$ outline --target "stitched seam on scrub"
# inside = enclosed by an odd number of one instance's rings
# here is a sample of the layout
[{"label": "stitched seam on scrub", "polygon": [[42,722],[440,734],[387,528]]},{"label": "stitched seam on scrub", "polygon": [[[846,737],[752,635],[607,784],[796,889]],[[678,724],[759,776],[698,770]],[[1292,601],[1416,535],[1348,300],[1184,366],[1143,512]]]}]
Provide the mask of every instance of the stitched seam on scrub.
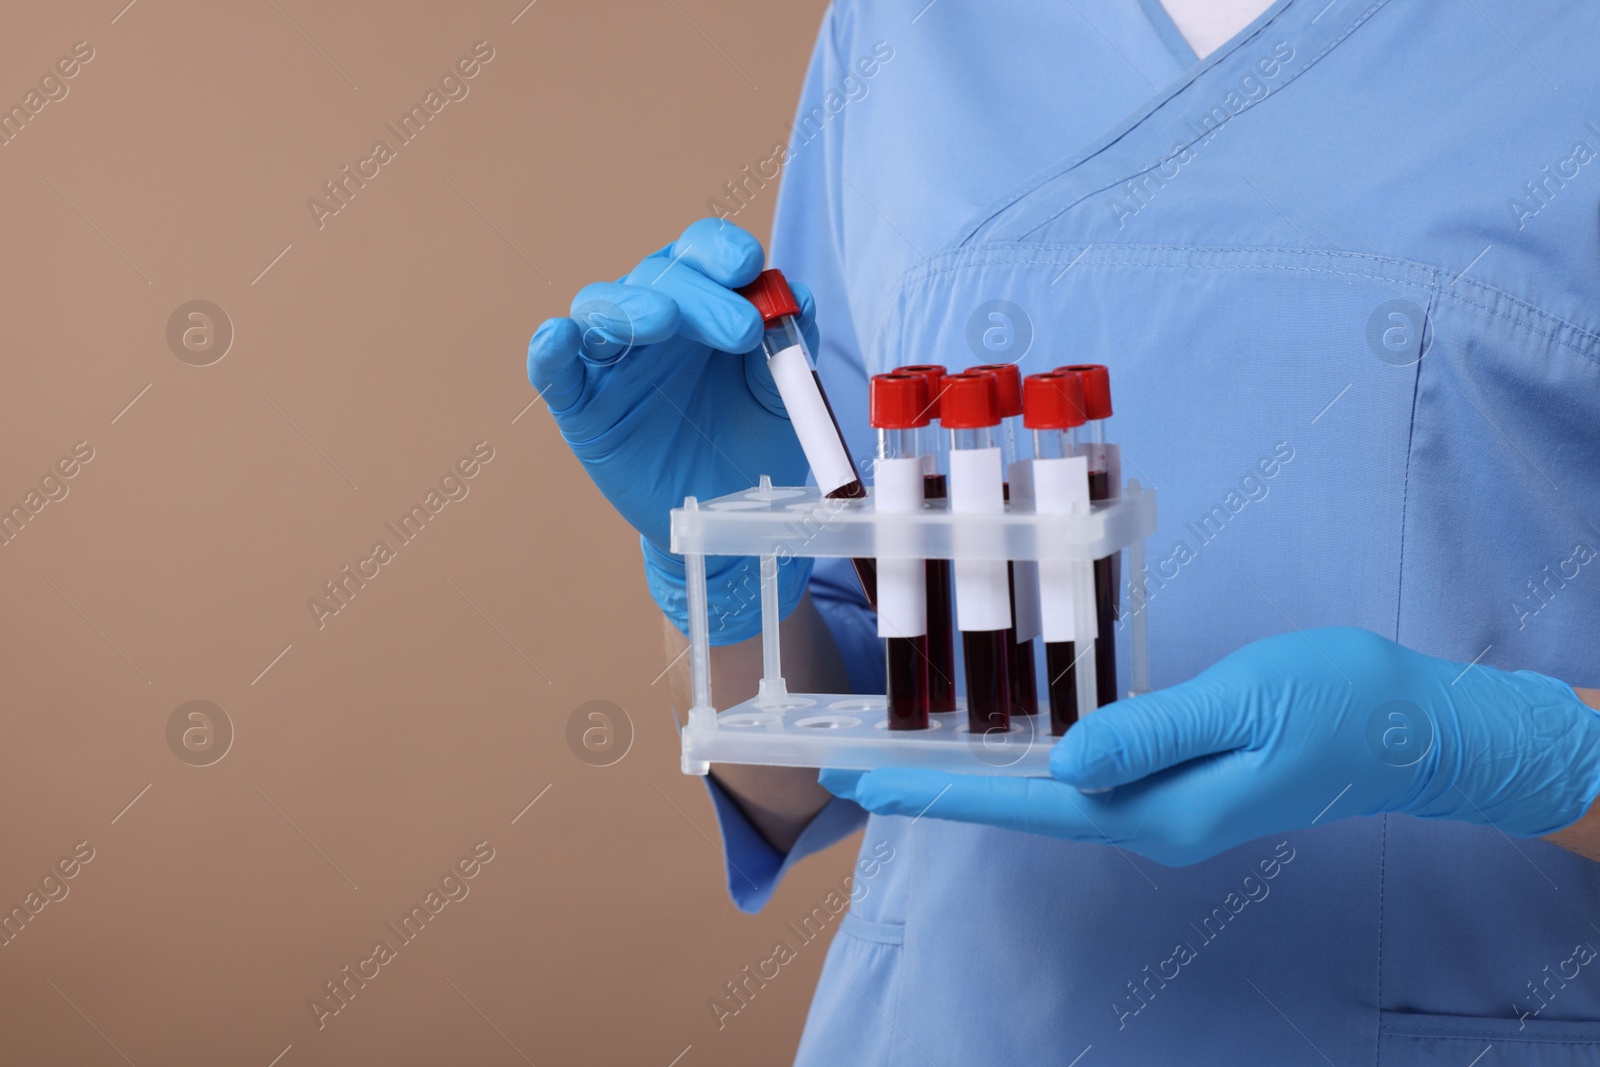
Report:
[{"label": "stitched seam on scrub", "polygon": [[1029,254],[1043,254],[1056,263],[1068,253],[1099,249],[1105,253],[1124,252],[1165,252],[1247,254],[1253,255],[1280,254],[1333,260],[1340,259],[1359,260],[1379,266],[1408,268],[1417,272],[1435,273],[1439,269],[1433,265],[1365,252],[1345,250],[1310,250],[1302,246],[1258,245],[1242,246],[1157,243],[1107,243],[1093,242],[1089,244],[1025,243],[1018,241],[996,241],[981,245],[940,252],[907,270],[900,280],[905,285],[947,272],[934,265],[941,260],[951,262],[954,268],[997,262],[1010,262],[1012,258]]},{"label": "stitched seam on scrub", "polygon": [[1386,884],[1386,855],[1387,815],[1381,815],[1380,820],[1380,837],[1379,884],[1375,1012],[1377,1016],[1377,1024],[1374,1037],[1374,1064],[1380,1063],[1383,1026],[1381,1019],[1382,1007],[1382,978],[1384,899]]},{"label": "stitched seam on scrub", "polygon": [[[1270,270],[1316,274],[1325,274],[1335,277],[1400,284],[1427,292],[1431,291],[1432,285],[1392,275],[1280,264],[1250,263],[1208,265],[1191,263],[1133,262],[1117,262],[1094,260],[1095,265],[1120,268],[1198,270]],[[1055,265],[1061,261],[1052,257],[1036,260],[1011,260],[1001,263],[968,264],[959,269],[969,267],[1007,265],[1016,266],[1036,266]],[[1600,345],[1600,335],[1595,340]],[[920,283],[926,278],[915,280]]]},{"label": "stitched seam on scrub", "polygon": [[1600,1040],[1600,1029],[1581,1035],[1544,1035],[1524,1034],[1485,1029],[1481,1030],[1467,1028],[1412,1026],[1399,1023],[1386,1022],[1380,1025],[1380,1031],[1390,1036],[1403,1037],[1427,1036],[1445,1039],[1508,1041],[1541,1044],[1559,1044],[1591,1046]]},{"label": "stitched seam on scrub", "polygon": [[[903,945],[904,934],[904,924],[861,919],[852,911],[840,922],[839,933],[860,942],[896,947]],[[898,934],[890,932],[898,928]]]},{"label": "stitched seam on scrub", "polygon": [[[1338,275],[1386,281],[1424,288],[1527,328],[1587,355],[1583,347],[1557,337],[1555,333],[1568,330],[1600,348],[1600,334],[1568,321],[1502,289],[1429,264],[1366,253],[1343,251],[1317,251],[1277,246],[1210,246],[1153,244],[1061,245],[1022,246],[1006,243],[942,254],[938,257],[957,261],[945,269],[929,264],[906,272],[900,283],[906,288],[959,270],[981,265],[1052,265],[1061,262],[1060,256],[1073,251],[1085,253],[1070,260],[1069,265],[1082,259],[1102,265],[1123,266],[1143,265],[1211,269],[1211,265],[1187,263],[1138,263],[1086,254],[1088,249],[1100,248],[1107,252],[1127,251],[1184,252],[1245,255],[1281,254],[1332,260],[1347,259],[1426,275],[1431,280],[1426,284],[1401,277],[1401,271],[1387,271],[1376,274],[1352,271],[1327,271]],[[1490,305],[1462,296],[1461,284],[1468,289],[1493,296],[1554,325],[1553,329],[1507,315]],[[1295,267],[1281,264],[1243,263],[1218,265],[1214,268],[1243,268],[1323,271],[1322,268]],[[1437,279],[1452,279],[1447,291],[1437,289]]]},{"label": "stitched seam on scrub", "polygon": [[[1457,282],[1494,295],[1550,325],[1545,325],[1506,313],[1486,303],[1470,299],[1457,291],[1448,294],[1453,301],[1475,308],[1563,347],[1592,362],[1600,363],[1600,335],[1544,311],[1505,291],[1456,276]],[[1214,264],[1094,261],[1097,266],[1145,269],[1290,271],[1383,282],[1425,291],[1432,295],[1439,291],[1437,286],[1393,275],[1266,263]],[[974,267],[999,265],[1032,266],[1056,265],[1059,258],[1046,256],[1036,259],[1007,257],[997,261],[964,263],[945,270],[924,267],[918,277],[907,277],[904,282],[906,288],[926,282],[928,278]],[[1415,271],[1431,271],[1435,278],[1450,275],[1417,263]],[[1562,335],[1573,333],[1590,343],[1589,347],[1581,346]],[[1241,249],[1197,249],[1203,251],[1238,252],[1259,252],[1267,250]],[[1186,250],[1181,246],[1171,246],[1175,250]],[[1374,256],[1373,262],[1386,262]]]},{"label": "stitched seam on scrub", "polygon": [[[1153,268],[1191,270],[1195,269],[1274,270],[1312,274],[1326,274],[1334,277],[1351,278],[1397,284],[1425,291],[1431,291],[1428,285],[1391,276],[1362,274],[1325,268],[1297,267],[1272,264],[1243,264],[1209,267],[1177,263],[1100,263],[1096,265],[1123,268],[1148,269]],[[907,290],[914,284],[920,284],[933,275],[941,276],[971,267],[997,265],[992,263],[979,264],[964,264],[947,271],[933,270],[925,273],[922,278],[907,281],[897,297],[903,303],[907,301]],[[1011,260],[1008,265],[1021,266],[1055,265],[1059,259]],[[893,328],[894,320],[892,316],[877,327],[877,338],[881,342],[888,331]]]},{"label": "stitched seam on scrub", "polygon": [[[910,302],[910,291],[936,277],[941,279],[973,268],[998,265],[1021,266],[1055,266],[1061,261],[1053,257],[1029,258],[1019,257],[1014,252],[1005,258],[995,261],[956,263],[945,269],[931,264],[925,268],[915,268],[901,279],[897,285],[894,299],[900,304],[902,316],[905,305]],[[1281,270],[1399,284],[1427,291],[1429,286],[1388,275],[1370,275],[1324,268],[1296,267],[1272,264],[1233,264],[1229,269]],[[896,328],[897,316],[889,315],[879,322],[874,332],[874,347],[867,350],[888,351],[890,347],[887,343],[889,332]],[[1179,263],[1151,263],[1099,262],[1095,265],[1123,268],[1218,269]],[[1245,249],[1219,251],[1251,251]]]},{"label": "stitched seam on scrub", "polygon": [[[892,946],[891,957],[893,992],[887,1021],[892,1030],[903,1039],[919,1056],[924,1058],[921,1050],[911,1043],[911,1039],[899,1028],[901,993],[903,982],[903,961],[904,948],[903,941],[900,945]],[[906,1056],[891,1054],[891,1062],[906,1062]]]},{"label": "stitched seam on scrub", "polygon": [[[1251,103],[1215,126],[1182,145],[1178,150],[1145,168],[1086,193],[1062,207],[1023,234],[1024,238],[1036,232],[1085,201],[1151,172],[1190,149],[1201,140],[1224,128],[1227,124],[1263,104],[1285,90],[1302,76],[1311,70],[1336,47],[1369,20],[1389,0],[1379,0],[1360,16],[1341,34],[1308,60],[1303,68],[1291,75],[1279,87],[1257,101]],[[1178,91],[1129,129],[1129,133],[1148,124],[1160,110],[1192,88],[1201,79],[1197,77],[1186,84]],[[1266,24],[1248,40],[1253,40],[1278,20],[1274,19]],[[1241,42],[1235,52],[1248,42]],[[1216,68],[1208,68],[1207,73]]]},{"label": "stitched seam on scrub", "polygon": [[[1291,9],[1286,7],[1249,37],[1240,41],[1203,70],[1176,85],[1166,98],[1101,146],[1063,166],[1034,177],[1026,187],[1015,191],[991,207],[980,220],[963,226],[963,234],[952,243],[957,247],[964,246],[984,227],[1035,192],[1093,160],[1154,119],[1157,115],[1228,58],[1262,35]],[[1309,60],[1301,70],[1292,75],[1275,90],[1259,100],[1251,102],[1211,129],[1208,133],[1222,129],[1230,122],[1270,99],[1311,69],[1334,48],[1387,4],[1389,0],[1378,0],[1340,35]],[[1144,174],[1189,149],[1206,133],[1183,145],[1181,150],[1134,175]],[[1058,215],[1076,205],[1079,200],[1062,208]],[[1122,182],[1117,181],[1096,192],[1102,192]],[[1056,216],[1039,223],[1044,226]]]},{"label": "stitched seam on scrub", "polygon": [[1435,305],[1435,293],[1430,296],[1428,311],[1424,313],[1424,323],[1418,343],[1422,353],[1412,366],[1414,370],[1413,395],[1409,418],[1405,468],[1402,487],[1402,507],[1399,527],[1400,543],[1397,564],[1397,585],[1394,630],[1394,642],[1404,644],[1401,629],[1401,617],[1403,609],[1404,571],[1407,541],[1409,502],[1409,480],[1414,458],[1414,444],[1423,360],[1430,342],[1431,313]]},{"label": "stitched seam on scrub", "polygon": [[[1162,254],[1194,255],[1211,260],[1227,257],[1243,258],[1244,262],[1231,265],[1261,267],[1277,265],[1259,262],[1262,256],[1311,256],[1328,261],[1353,260],[1373,267],[1378,273],[1371,275],[1354,271],[1328,271],[1334,273],[1402,282],[1407,275],[1432,277],[1439,272],[1437,267],[1394,258],[1354,252],[1318,252],[1274,246],[1219,246],[1184,244],[1099,244],[1077,245],[1043,244],[1025,245],[1008,242],[940,254],[902,272],[895,289],[900,294],[931,279],[951,277],[963,271],[989,266],[1072,266],[1085,261],[1092,265],[1133,266],[1201,266],[1195,261],[1176,262],[1158,257]],[[1325,268],[1298,268],[1312,271]]]},{"label": "stitched seam on scrub", "polygon": [[[1546,312],[1507,292],[1468,280],[1469,285],[1509,302],[1517,308],[1554,324],[1548,328],[1501,311],[1491,305],[1466,298],[1456,291],[1441,291],[1437,294],[1460,304],[1486,312],[1490,316],[1519,327],[1569,349],[1580,356],[1594,362],[1600,362],[1600,352],[1595,351],[1595,345],[1600,345],[1600,337],[1578,325]],[[1595,343],[1586,348],[1566,339],[1564,333],[1571,333]]]}]

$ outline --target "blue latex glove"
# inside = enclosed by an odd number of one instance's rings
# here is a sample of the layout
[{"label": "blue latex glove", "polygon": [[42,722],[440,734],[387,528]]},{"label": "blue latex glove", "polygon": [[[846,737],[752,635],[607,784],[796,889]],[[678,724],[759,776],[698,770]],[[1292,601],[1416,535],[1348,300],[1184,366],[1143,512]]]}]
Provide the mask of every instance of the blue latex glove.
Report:
[{"label": "blue latex glove", "polygon": [[1098,709],[1070,729],[1051,752],[1051,779],[968,776],[896,769],[861,772],[823,771],[822,784],[874,812],[976,822],[1085,842],[1112,842],[1173,867],[1195,863],[1248,840],[1352,816],[1394,812],[1492,826],[1509,835],[1535,837],[1561,830],[1583,816],[1600,791],[1600,717],[1564,683],[1529,671],[1510,673],[1427,657],[1364,630],[1337,628],[1282,635],[1251,643],[1182,685]]},{"label": "blue latex glove", "polygon": [[[650,593],[682,632],[688,633],[683,559],[669,553],[669,512],[691,494],[702,501],[754,486],[765,473],[778,485],[803,485],[809,469],[760,348],[764,325],[752,304],[731,290],[753,281],[763,265],[763,248],[751,234],[727,221],[706,218],[691,224],[677,241],[647,258],[620,281],[586,285],[573,300],[570,317],[546,320],[528,344],[528,376],[554,416],[563,436],[602,493],[641,536]],[[724,646],[755,636],[760,628],[758,567],[755,559],[714,557],[707,560],[711,643]],[[784,616],[798,603],[810,574],[811,560],[791,559],[780,564],[780,602]],[[813,297],[802,285],[793,285],[806,339],[816,349]]]}]

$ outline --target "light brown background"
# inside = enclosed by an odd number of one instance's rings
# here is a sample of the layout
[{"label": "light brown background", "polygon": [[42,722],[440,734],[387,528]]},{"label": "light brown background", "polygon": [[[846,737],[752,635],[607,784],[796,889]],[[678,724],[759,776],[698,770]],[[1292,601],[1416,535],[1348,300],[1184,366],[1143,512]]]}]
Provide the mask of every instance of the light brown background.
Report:
[{"label": "light brown background", "polygon": [[[679,775],[656,616],[643,592],[635,539],[590,487],[523,375],[527,337],[584,282],[615,276],[676,234],[743,165],[765,158],[786,129],[823,5],[671,0],[325,4],[302,0],[97,0],[93,3],[7,5],[0,31],[0,103],[19,102],[56,59],[87,39],[96,56],[0,155],[5,372],[0,397],[0,504],[9,509],[79,440],[96,456],[0,555],[4,599],[0,905],[13,906],[81,839],[96,856],[0,955],[0,1063],[60,1064],[523,1064],[750,1064],[788,1061],[826,948],[814,943],[720,1033],[706,1002],[827,893],[851,859],[842,848],[801,868],[762,916],[740,916],[726,900],[711,811],[699,781]],[[481,438],[496,459],[320,633],[305,604]],[[306,1001],[371,947],[456,859],[486,838],[498,853],[455,902],[319,1032]],[[320,232],[305,203],[379,137],[480,39],[496,58]],[[220,304],[237,332],[226,358],[202,369],[176,359],[165,338],[172,310],[196,297]],[[568,749],[568,715],[589,699],[613,700],[633,721],[633,749],[615,766],[589,767]],[[195,768],[169,750],[165,727],[175,707],[197,697],[223,706],[237,734],[221,762]],[[764,237],[773,187],[739,219]]]}]

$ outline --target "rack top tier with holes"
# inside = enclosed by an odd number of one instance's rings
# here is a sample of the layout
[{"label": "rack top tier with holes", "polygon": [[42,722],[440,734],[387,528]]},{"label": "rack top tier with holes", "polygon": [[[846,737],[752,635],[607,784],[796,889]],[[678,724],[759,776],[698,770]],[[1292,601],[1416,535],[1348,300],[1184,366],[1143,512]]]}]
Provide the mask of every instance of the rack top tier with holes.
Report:
[{"label": "rack top tier with holes", "polygon": [[854,500],[825,498],[817,489],[762,486],[699,504],[692,498],[671,513],[671,551],[685,555],[808,557],[945,558],[1082,561],[1106,557],[1155,533],[1155,494],[1131,481],[1124,497],[1093,504],[1085,514],[1047,515],[1008,510],[997,514],[955,514],[943,500],[928,500],[919,514],[885,514],[874,511],[871,496]]}]

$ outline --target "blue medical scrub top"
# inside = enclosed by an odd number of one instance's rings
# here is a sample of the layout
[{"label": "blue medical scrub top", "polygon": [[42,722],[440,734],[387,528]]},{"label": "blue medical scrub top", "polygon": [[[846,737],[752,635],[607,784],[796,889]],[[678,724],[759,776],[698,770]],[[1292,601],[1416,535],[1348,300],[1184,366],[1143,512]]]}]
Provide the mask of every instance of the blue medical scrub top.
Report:
[{"label": "blue medical scrub top", "polygon": [[[1143,576],[1155,686],[1180,682],[1249,641],[1294,628],[1359,625],[1434,656],[1548,673],[1578,685],[1600,682],[1600,292],[1600,5],[1585,0],[1282,0],[1205,61],[1198,61],[1155,0],[881,0],[833,5],[817,43],[783,176],[773,260],[816,292],[822,338],[821,371],[858,459],[870,456],[865,379],[901,363],[1020,360],[1025,374],[1086,360],[1110,365],[1125,473],[1159,489],[1161,521]],[[798,1056],[802,1064],[1600,1064],[1600,867],[1554,846],[1478,827],[1399,816],[1340,819],[1337,802],[1316,829],[1252,842],[1191,868],[1168,869],[1129,852],[923,818],[870,817],[843,800],[824,809],[789,856],[776,855],[713,784],[737,904],[759,909],[788,865],[866,824],[852,902],[833,941]],[[846,565],[825,561],[811,586],[862,690],[882,692],[881,650]],[[774,916],[774,930],[798,951],[799,914]]]}]

